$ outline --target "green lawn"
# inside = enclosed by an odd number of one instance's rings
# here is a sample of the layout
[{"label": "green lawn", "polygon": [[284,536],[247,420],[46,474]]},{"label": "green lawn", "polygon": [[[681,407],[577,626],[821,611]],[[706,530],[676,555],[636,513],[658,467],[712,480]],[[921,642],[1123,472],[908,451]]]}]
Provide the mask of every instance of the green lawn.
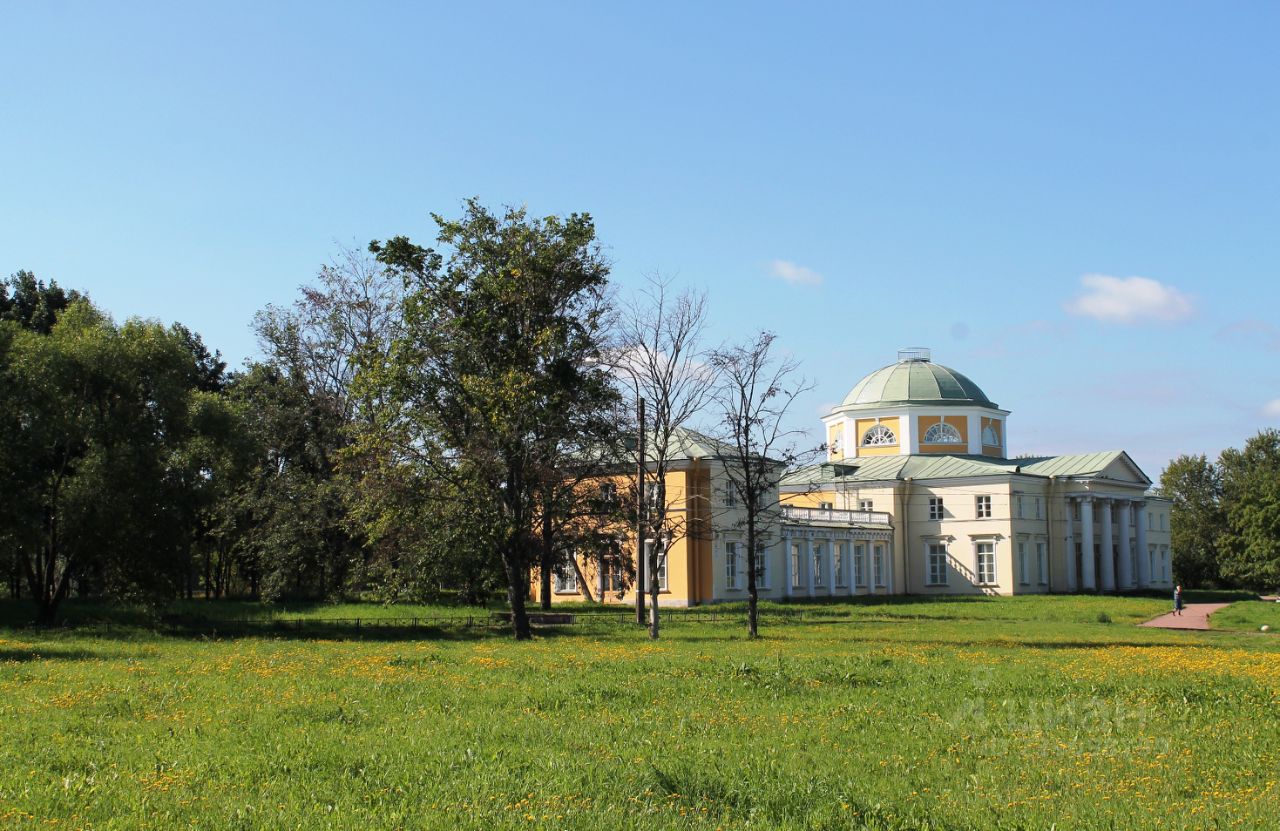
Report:
[{"label": "green lawn", "polygon": [[446,629],[434,640],[314,640],[276,636],[218,640],[157,635],[142,629],[0,630],[0,828],[707,828],[1203,828],[1272,828],[1280,811],[1280,639],[1242,634],[1164,632],[1127,625],[1164,610],[1164,600],[1053,597],[808,605],[808,614],[842,615],[828,623],[775,623],[759,641],[746,641],[739,625],[673,621],[662,641],[650,644],[636,628],[602,623],[546,632],[532,643],[514,644],[499,631]]},{"label": "green lawn", "polygon": [[1252,600],[1234,603],[1230,606],[1213,614],[1210,620],[1212,628],[1217,629],[1258,632],[1262,625],[1270,625],[1272,635],[1280,633],[1280,602]]}]

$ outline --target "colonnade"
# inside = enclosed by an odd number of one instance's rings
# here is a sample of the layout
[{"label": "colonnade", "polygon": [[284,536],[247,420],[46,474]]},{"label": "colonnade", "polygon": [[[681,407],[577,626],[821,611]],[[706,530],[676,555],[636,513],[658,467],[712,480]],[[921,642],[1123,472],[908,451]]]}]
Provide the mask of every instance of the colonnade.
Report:
[{"label": "colonnade", "polygon": [[[1097,495],[1068,495],[1065,516],[1066,533],[1067,591],[1112,591],[1149,587],[1152,581],[1148,552],[1145,502],[1139,499]],[[1099,530],[1095,540],[1095,526]]]},{"label": "colonnade", "polygon": [[[781,537],[784,575],[783,588],[785,597],[851,596],[860,593],[894,593],[893,547],[891,533],[851,529],[845,534],[835,531],[825,533],[800,526],[784,526]],[[843,573],[840,580],[837,574],[837,553],[842,555],[840,567]]]}]

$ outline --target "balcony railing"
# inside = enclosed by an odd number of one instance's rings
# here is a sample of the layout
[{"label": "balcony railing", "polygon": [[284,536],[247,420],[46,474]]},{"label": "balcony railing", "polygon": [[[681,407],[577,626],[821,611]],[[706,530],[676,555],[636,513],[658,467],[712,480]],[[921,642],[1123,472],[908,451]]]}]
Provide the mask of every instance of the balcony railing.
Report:
[{"label": "balcony railing", "polygon": [[883,525],[891,525],[891,515],[886,512],[852,510],[828,508],[812,508],[782,505],[782,516],[784,520],[803,522],[820,522]]}]

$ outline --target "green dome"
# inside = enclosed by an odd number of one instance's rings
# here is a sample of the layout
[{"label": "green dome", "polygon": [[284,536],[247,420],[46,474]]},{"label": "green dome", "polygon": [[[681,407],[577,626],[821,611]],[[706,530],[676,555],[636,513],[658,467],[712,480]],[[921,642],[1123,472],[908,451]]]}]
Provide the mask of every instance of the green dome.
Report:
[{"label": "green dome", "polygon": [[915,358],[900,361],[871,373],[857,383],[843,401],[841,407],[863,409],[874,407],[907,404],[946,405],[962,405],[996,407],[976,384],[959,372],[926,359]]}]

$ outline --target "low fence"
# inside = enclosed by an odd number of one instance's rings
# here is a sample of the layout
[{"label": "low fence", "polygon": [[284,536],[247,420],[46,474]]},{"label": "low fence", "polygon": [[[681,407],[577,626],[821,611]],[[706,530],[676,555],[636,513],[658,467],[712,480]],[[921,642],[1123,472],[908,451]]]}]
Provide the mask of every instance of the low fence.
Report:
[{"label": "low fence", "polygon": [[[327,634],[343,637],[406,637],[444,631],[460,632],[504,629],[510,626],[510,612],[495,612],[486,614],[423,616],[396,618],[336,618],[201,618],[170,616],[161,619],[164,626],[176,632],[190,634],[289,634],[318,637]],[[530,623],[537,628],[608,626],[637,626],[634,608],[612,611],[560,612],[551,613],[530,612]],[[664,610],[661,620],[663,626],[699,623],[747,625],[746,610],[709,610]],[[850,622],[855,619],[849,613],[771,609],[761,610],[759,617],[761,624],[813,624]]]}]

